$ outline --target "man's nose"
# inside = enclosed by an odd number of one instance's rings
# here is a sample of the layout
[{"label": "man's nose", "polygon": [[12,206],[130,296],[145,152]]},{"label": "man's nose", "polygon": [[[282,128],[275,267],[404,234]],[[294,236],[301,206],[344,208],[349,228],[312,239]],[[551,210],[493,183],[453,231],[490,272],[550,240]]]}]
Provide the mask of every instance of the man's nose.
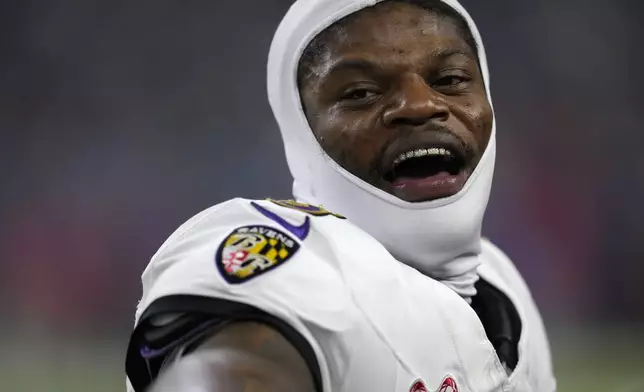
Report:
[{"label": "man's nose", "polygon": [[440,97],[440,94],[433,89],[419,74],[406,74],[401,80],[395,100],[391,107],[384,112],[383,119],[384,123],[388,126],[406,125],[413,126],[423,125],[430,121],[434,121],[445,122],[449,117],[449,110],[447,106]]}]

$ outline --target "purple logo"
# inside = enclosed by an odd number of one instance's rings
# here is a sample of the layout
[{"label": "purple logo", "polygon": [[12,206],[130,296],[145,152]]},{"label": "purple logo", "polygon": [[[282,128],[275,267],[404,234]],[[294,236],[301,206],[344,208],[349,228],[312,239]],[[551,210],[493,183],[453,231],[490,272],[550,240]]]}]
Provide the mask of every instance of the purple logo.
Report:
[{"label": "purple logo", "polygon": [[251,202],[251,205],[255,208],[261,213],[268,218],[272,220],[277,223],[284,228],[301,240],[303,240],[308,236],[310,229],[310,220],[308,216],[305,219],[304,223],[299,226],[293,225],[278,215],[274,213],[254,202]]}]

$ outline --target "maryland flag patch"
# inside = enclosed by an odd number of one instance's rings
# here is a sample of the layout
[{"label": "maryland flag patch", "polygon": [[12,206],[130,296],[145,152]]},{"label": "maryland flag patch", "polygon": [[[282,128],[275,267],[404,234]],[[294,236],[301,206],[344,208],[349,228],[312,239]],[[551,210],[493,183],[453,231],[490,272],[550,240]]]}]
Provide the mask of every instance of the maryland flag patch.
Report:
[{"label": "maryland flag patch", "polygon": [[345,217],[339,214],[331,212],[327,210],[320,206],[316,206],[304,203],[300,203],[294,200],[275,200],[269,198],[267,200],[279,206],[296,210],[312,215],[317,216],[324,216],[331,215],[335,217],[341,219],[346,219]]},{"label": "maryland flag patch", "polygon": [[251,225],[238,228],[227,236],[218,249],[215,258],[215,262],[219,271],[226,281],[232,284],[239,284],[259,276],[281,265],[287,261],[298,251],[300,246],[293,238],[281,231],[271,227],[256,225]]}]

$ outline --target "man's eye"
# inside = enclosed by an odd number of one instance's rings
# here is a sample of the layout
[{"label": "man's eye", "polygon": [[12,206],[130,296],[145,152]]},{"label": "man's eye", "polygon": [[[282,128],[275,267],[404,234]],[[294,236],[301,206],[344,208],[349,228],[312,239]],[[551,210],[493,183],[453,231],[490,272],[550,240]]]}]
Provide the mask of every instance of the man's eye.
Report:
[{"label": "man's eye", "polygon": [[444,87],[457,87],[469,81],[469,78],[463,76],[457,75],[450,75],[448,76],[444,76],[437,80],[434,84],[435,86]]},{"label": "man's eye", "polygon": [[362,100],[371,98],[376,95],[376,93],[370,90],[362,88],[358,88],[360,89],[353,89],[348,91],[342,95],[341,99],[344,100]]}]

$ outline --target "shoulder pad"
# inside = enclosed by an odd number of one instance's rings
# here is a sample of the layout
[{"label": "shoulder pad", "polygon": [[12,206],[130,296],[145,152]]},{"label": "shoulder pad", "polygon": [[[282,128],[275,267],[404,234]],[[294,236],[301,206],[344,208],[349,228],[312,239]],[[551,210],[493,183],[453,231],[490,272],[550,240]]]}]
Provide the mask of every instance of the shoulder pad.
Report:
[{"label": "shoulder pad", "polygon": [[[214,206],[194,216],[173,233],[153,257],[142,276],[143,289],[146,294],[154,286],[155,292],[170,291],[173,285],[181,286],[184,291],[201,285],[195,283],[214,273],[220,277],[212,276],[209,286],[214,287],[216,282],[237,286],[255,279],[276,269],[283,270],[282,266],[293,264],[292,259],[306,259],[304,266],[289,269],[308,276],[314,270],[310,267],[315,264],[320,268],[335,270],[335,264],[328,261],[334,258],[325,245],[327,238],[321,229],[316,231],[315,238],[311,238],[313,219],[309,213],[299,208],[289,208],[271,201],[236,198]],[[269,279],[274,282],[280,280],[284,273],[275,275],[277,279]],[[324,210],[318,207],[313,214],[321,214]],[[165,276],[173,282],[161,284]],[[348,221],[337,221],[338,225]],[[297,280],[305,281],[300,275]],[[330,272],[330,276],[338,272]]]}]

